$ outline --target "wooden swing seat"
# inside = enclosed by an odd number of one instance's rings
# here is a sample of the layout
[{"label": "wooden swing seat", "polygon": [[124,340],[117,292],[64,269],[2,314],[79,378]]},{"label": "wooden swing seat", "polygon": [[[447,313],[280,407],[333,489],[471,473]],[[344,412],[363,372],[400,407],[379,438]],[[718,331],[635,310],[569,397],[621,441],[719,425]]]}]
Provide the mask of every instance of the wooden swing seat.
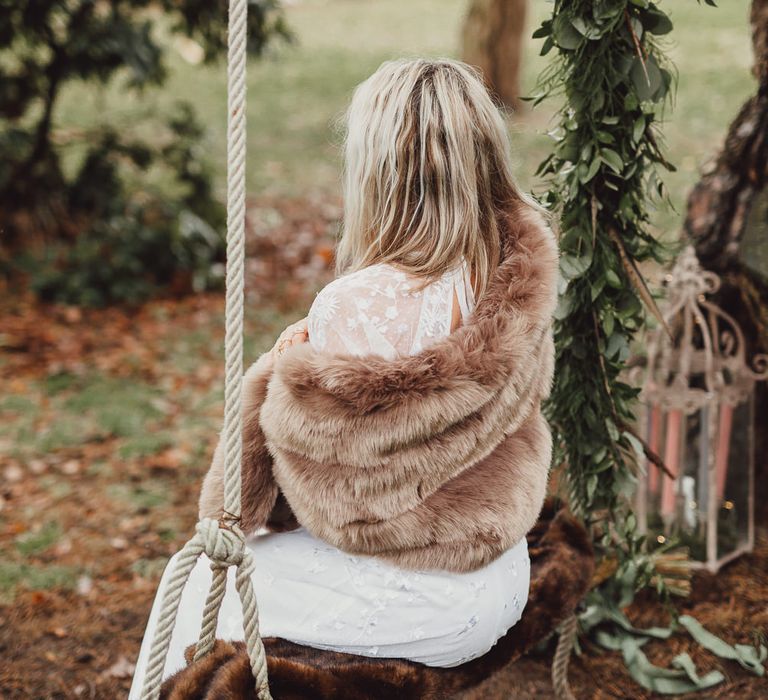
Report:
[{"label": "wooden swing seat", "polygon": [[[594,570],[594,555],[588,535],[583,526],[563,510],[557,510],[553,501],[547,500],[538,522],[528,535],[529,552],[531,561],[531,581],[529,598],[521,620],[485,655],[455,668],[437,668],[399,659],[378,659],[321,650],[292,643],[279,638],[265,638],[270,686],[274,700],[444,700],[457,693],[477,686],[503,667],[517,659],[552,633],[556,627],[570,616],[589,589]],[[160,698],[168,700],[255,700],[254,683],[244,643],[217,640],[213,649],[206,657],[190,664],[194,647],[186,651],[188,666],[163,682]]]}]

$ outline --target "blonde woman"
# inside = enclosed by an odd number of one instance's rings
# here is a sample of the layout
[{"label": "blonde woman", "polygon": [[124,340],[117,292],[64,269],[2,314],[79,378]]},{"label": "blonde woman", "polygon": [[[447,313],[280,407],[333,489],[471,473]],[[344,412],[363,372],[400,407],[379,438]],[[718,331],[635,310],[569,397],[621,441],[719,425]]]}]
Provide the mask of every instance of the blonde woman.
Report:
[{"label": "blonde woman", "polygon": [[[553,365],[550,328],[557,256],[554,240],[534,205],[517,188],[511,170],[505,122],[474,71],[458,61],[417,59],[387,62],[356,89],[347,114],[344,230],[336,253],[341,275],[318,294],[306,319],[289,327],[246,376],[244,413],[243,520],[257,567],[254,577],[262,633],[315,647],[381,658],[403,658],[438,667],[454,666],[483,655],[519,620],[528,598],[529,564],[525,533],[535,520],[544,495],[552,441],[538,408],[549,389]],[[183,648],[195,642],[211,572],[201,561],[187,585],[166,668],[166,676],[183,665]],[[201,516],[221,516],[221,449],[202,489]],[[217,637],[242,639],[242,616],[233,590],[227,592]],[[153,609],[133,691],[139,686],[157,613]]]}]

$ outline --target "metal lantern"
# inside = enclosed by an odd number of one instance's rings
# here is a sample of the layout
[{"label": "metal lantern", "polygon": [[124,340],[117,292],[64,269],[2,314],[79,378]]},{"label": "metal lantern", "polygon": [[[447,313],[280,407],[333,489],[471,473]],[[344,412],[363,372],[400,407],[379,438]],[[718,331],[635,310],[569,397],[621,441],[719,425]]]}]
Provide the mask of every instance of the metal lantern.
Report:
[{"label": "metal lantern", "polygon": [[716,572],[723,564],[754,547],[754,382],[768,378],[768,355],[756,355],[748,367],[743,334],[735,319],[706,298],[720,287],[720,279],[714,273],[702,270],[692,246],[686,247],[667,278],[668,294],[662,313],[672,336],[660,327],[647,333],[647,363],[642,371],[640,428],[651,451],[660,457],[663,467],[646,460],[637,485],[637,512],[640,528],[663,544],[670,537],[688,546],[692,563]]}]

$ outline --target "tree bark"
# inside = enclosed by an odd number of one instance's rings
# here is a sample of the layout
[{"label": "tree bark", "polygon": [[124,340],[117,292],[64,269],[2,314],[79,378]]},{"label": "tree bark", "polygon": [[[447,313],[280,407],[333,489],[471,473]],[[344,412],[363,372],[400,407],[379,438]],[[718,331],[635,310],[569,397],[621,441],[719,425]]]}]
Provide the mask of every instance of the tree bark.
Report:
[{"label": "tree bark", "polygon": [[695,244],[702,263],[718,271],[725,270],[738,262],[741,242],[752,204],[768,181],[768,0],[753,0],[751,15],[755,53],[754,73],[759,80],[758,92],[744,104],[728,131],[723,149],[689,195],[685,230]]},{"label": "tree bark", "polygon": [[[768,247],[768,208],[765,203],[768,196],[768,0],[753,0],[750,18],[755,59],[753,72],[758,81],[758,90],[742,107],[729,129],[722,150],[706,170],[689,195],[684,230],[696,248],[697,254],[704,267],[721,275],[722,285],[716,297],[717,303],[737,320],[744,332],[747,356],[768,352],[768,277],[754,266],[754,262],[741,248],[747,231],[762,252]],[[756,431],[757,513],[761,520],[768,521],[768,509],[764,504],[768,502],[768,432],[760,428]],[[756,428],[768,423],[768,389],[763,381],[756,387]]]},{"label": "tree bark", "polygon": [[471,0],[468,12],[462,30],[462,56],[464,61],[478,68],[482,73],[488,87],[500,102],[510,108],[520,107],[520,78],[525,31],[527,0]]}]

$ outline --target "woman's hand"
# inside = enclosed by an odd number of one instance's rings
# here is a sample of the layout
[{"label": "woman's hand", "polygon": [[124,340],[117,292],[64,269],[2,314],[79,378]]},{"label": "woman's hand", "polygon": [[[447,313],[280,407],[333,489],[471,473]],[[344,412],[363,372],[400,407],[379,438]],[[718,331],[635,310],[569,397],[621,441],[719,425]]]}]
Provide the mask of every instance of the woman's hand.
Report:
[{"label": "woman's hand", "polygon": [[279,358],[288,348],[308,341],[308,326],[307,319],[304,318],[288,326],[280,335],[276,343],[271,352],[275,359]]}]

